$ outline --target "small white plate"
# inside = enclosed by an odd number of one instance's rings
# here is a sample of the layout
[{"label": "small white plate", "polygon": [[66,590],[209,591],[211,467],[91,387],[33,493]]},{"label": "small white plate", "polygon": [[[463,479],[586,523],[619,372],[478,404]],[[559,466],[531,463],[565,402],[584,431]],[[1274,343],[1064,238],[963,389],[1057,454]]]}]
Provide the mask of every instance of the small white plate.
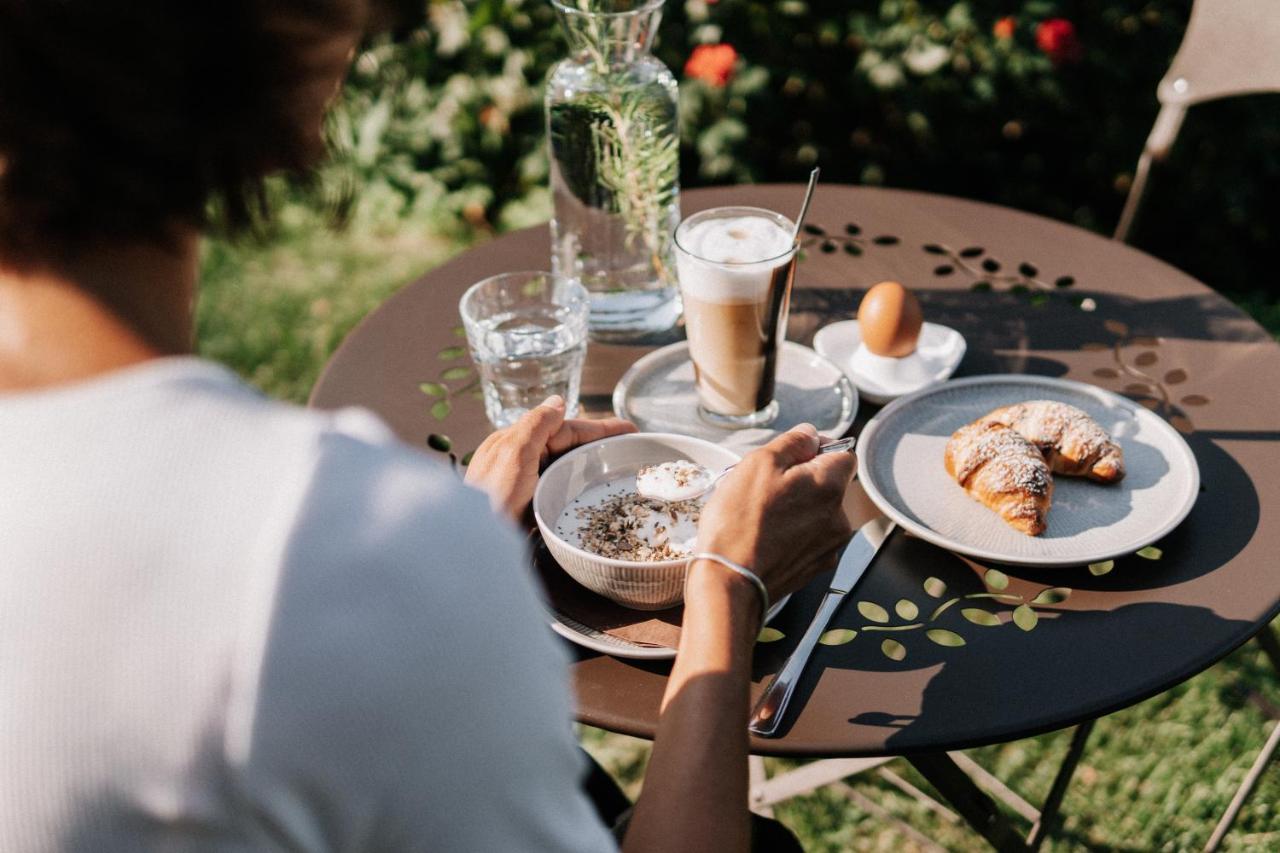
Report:
[{"label": "small white plate", "polygon": [[854,357],[863,340],[857,319],[828,324],[815,334],[814,345],[815,350],[842,368],[864,398],[873,403],[884,404],[905,395],[945,380],[954,374],[966,351],[966,341],[958,331],[942,325],[928,322],[923,323],[916,354],[923,360],[920,368],[927,377],[924,381],[905,387],[888,376],[876,376],[856,369]]},{"label": "small white plate", "polygon": [[[636,644],[603,632],[554,611],[550,611],[550,624],[553,631],[573,643],[588,649],[621,658],[651,660],[670,660],[675,658],[677,649]],[[770,623],[791,599],[789,594],[771,605],[764,624]]]},{"label": "small white plate", "polygon": [[[1013,375],[977,377],[950,381],[904,397],[886,406],[862,431],[859,444],[859,478],[866,493],[881,510],[907,530],[938,546],[983,560],[1030,566],[1086,565],[1133,553],[1165,536],[1188,515],[1199,493],[1199,471],[1195,456],[1181,435],[1160,417],[1125,398],[1084,383],[1040,377]],[[1046,531],[1035,538],[1016,531],[991,510],[972,498],[946,472],[943,459],[946,444],[954,430],[1001,406],[1038,399],[1058,400],[1086,411],[1122,447],[1127,476],[1110,486],[1079,478],[1057,475]]]},{"label": "small white plate", "polygon": [[627,371],[614,390],[613,407],[617,416],[633,421],[642,432],[666,432],[702,438],[730,448],[746,449],[764,444],[780,432],[803,422],[812,423],[823,435],[841,437],[852,426],[858,407],[858,393],[842,369],[813,350],[793,342],[784,342],[779,355],[775,391],[780,408],[778,418],[767,427],[735,430],[721,428],[707,423],[698,414],[693,368],[686,341],[661,348],[641,358]]}]

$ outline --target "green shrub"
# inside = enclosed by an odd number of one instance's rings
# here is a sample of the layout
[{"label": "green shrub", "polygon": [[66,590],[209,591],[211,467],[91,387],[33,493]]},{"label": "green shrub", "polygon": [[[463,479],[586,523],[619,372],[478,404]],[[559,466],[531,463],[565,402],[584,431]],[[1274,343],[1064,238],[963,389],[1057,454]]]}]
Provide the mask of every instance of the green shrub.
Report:
[{"label": "green shrub", "polygon": [[[878,7],[835,0],[669,0],[656,53],[681,76],[683,185],[799,180],[813,163],[821,163],[826,181],[910,187],[999,202],[1109,232],[1119,213],[1134,165],[1157,109],[1154,92],[1183,34],[1189,3],[1164,0],[1062,3],[1034,0],[1008,3],[883,0]],[[362,190],[384,198],[389,212],[433,210],[444,229],[502,229],[540,222],[550,214],[540,84],[565,49],[548,0],[430,2],[421,24],[369,45],[357,59],[333,126],[344,153],[336,168]],[[1146,214],[1136,234],[1140,244],[1223,289],[1238,293],[1270,288],[1276,283],[1262,261],[1276,231],[1275,202],[1280,186],[1280,125],[1274,97],[1266,96],[1193,109],[1168,172],[1156,172]],[[697,45],[730,45],[737,55],[727,80],[686,64]],[[1075,38],[1062,23],[1045,22],[1069,17]]]}]

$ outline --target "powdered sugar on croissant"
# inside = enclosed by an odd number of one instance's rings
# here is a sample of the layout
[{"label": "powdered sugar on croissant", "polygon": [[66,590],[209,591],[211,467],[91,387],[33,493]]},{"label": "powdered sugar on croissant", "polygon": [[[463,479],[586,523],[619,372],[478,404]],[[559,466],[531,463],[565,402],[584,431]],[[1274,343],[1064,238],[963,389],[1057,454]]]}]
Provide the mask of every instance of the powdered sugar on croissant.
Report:
[{"label": "powdered sugar on croissant", "polygon": [[1061,402],[1039,400],[1020,403],[994,410],[979,420],[998,423],[1010,427],[1040,449],[1053,472],[1071,476],[1085,476],[1103,483],[1115,482],[1124,477],[1123,453],[1121,449],[1093,418],[1078,408]]},{"label": "powdered sugar on croissant", "polygon": [[1049,468],[1041,452],[1013,429],[993,421],[979,420],[960,428],[951,437],[946,446],[944,460],[947,472],[974,498],[996,512],[1015,529],[1032,536],[1043,532],[1052,497],[1053,485]]}]

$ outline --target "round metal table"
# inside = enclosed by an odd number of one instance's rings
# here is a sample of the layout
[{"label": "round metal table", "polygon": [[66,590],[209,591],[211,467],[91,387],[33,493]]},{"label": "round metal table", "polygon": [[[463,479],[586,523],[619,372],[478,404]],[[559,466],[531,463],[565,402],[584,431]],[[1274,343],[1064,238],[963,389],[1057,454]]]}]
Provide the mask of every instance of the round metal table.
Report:
[{"label": "round metal table", "polygon": [[[908,536],[895,534],[830,625],[859,630],[851,643],[817,647],[781,739],[752,741],[757,753],[794,756],[924,755],[1024,737],[1099,717],[1168,689],[1217,661],[1259,631],[1280,609],[1280,577],[1273,560],[1280,546],[1280,414],[1280,348],[1263,329],[1214,291],[1155,258],[1072,226],[992,205],[922,193],[824,185],[815,196],[793,298],[789,339],[808,344],[822,324],[854,316],[862,292],[880,280],[895,279],[916,290],[928,319],[960,330],[969,342],[958,376],[1010,372],[1066,377],[1096,384],[1138,400],[1183,431],[1202,469],[1201,495],[1188,520],[1152,548],[1107,566],[1049,569],[981,566]],[[468,284],[499,271],[546,267],[550,248],[546,227],[504,235],[464,254],[404,288],[366,318],[334,354],[311,396],[314,407],[366,406],[382,416],[400,437],[427,450],[463,457],[490,429],[473,394],[456,305]],[[614,731],[651,738],[669,665],[628,661],[579,650],[572,666],[580,720]],[[613,385],[632,362],[653,347],[590,345],[583,385],[585,411],[607,412]],[[825,585],[816,582],[797,596],[775,623],[784,639],[757,647],[754,690],[759,692],[798,640]],[[750,204],[789,212],[799,207],[800,185],[758,185],[685,192],[684,213],[722,204]],[[872,517],[875,509],[855,483],[846,505],[855,525]],[[1009,615],[1019,602],[1030,603],[1039,617],[1032,631],[1015,625]],[[960,636],[964,645],[941,645],[928,637],[933,628]],[[441,383],[448,395],[428,396],[419,385]],[[854,434],[876,409],[863,401]]]}]

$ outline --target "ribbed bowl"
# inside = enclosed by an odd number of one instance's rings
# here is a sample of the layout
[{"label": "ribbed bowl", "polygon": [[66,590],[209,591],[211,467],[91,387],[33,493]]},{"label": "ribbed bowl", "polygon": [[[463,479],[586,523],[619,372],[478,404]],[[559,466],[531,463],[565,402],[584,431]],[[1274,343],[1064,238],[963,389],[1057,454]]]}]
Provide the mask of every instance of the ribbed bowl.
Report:
[{"label": "ribbed bowl", "polygon": [[584,491],[598,485],[634,475],[644,465],[686,459],[701,465],[716,473],[740,459],[735,452],[702,439],[663,433],[643,433],[613,437],[588,444],[571,451],[547,468],[539,480],[533,502],[535,520],[551,554],[570,576],[587,588],[622,605],[636,609],[656,610],[674,606],[682,600],[686,566],[685,560],[641,562],[605,558],[576,547],[555,534],[555,524],[567,506]]}]

